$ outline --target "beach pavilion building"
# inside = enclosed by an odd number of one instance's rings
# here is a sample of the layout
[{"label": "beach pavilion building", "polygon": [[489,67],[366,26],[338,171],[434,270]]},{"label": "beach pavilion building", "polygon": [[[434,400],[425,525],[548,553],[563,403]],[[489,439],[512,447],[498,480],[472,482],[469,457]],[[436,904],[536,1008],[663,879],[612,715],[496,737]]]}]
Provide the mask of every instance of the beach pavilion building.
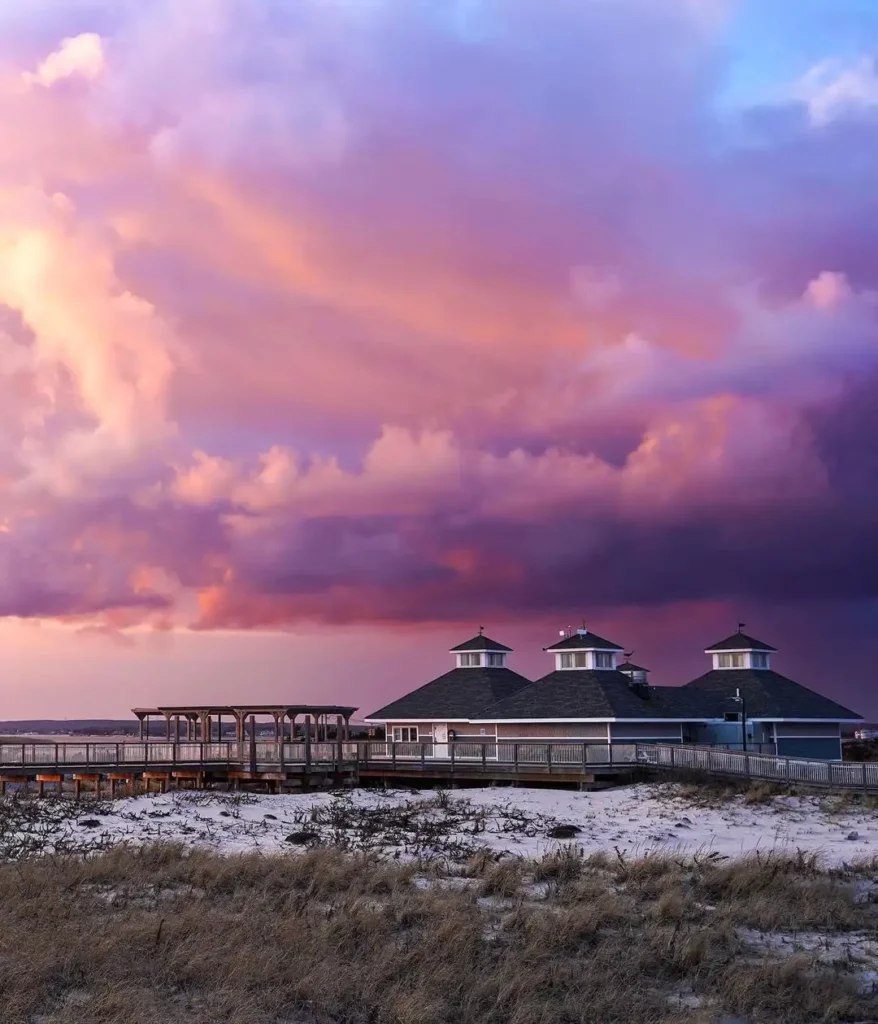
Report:
[{"label": "beach pavilion building", "polygon": [[705,649],[713,667],[705,674],[681,686],[651,686],[647,669],[631,662],[620,645],[582,628],[544,649],[554,661],[553,671],[532,682],[506,665],[511,649],[481,633],[450,650],[455,668],[372,713],[365,721],[385,727],[387,739],[398,744],[429,745],[429,757],[449,757],[449,741],[499,742],[576,740],[605,745],[623,745],[638,742],[706,745],[828,760],[841,759],[841,725],[863,721],[857,713],[773,670],[771,662],[776,649],[739,631]]}]

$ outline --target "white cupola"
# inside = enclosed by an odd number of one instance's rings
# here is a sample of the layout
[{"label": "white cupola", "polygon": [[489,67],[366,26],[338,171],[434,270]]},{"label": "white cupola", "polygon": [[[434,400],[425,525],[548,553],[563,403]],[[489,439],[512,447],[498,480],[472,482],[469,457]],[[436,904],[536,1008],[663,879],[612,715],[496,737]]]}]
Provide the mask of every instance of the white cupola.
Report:
[{"label": "white cupola", "polygon": [[648,680],[647,678],[649,670],[630,661],[633,651],[629,652],[625,652],[625,661],[618,664],[617,670],[628,676],[632,683],[647,684]]},{"label": "white cupola", "polygon": [[771,655],[776,652],[775,648],[751,637],[743,632],[744,623],[739,623],[737,631],[725,639],[705,649],[705,653],[711,656],[713,670],[769,670],[771,666]]},{"label": "white cupola", "polygon": [[506,668],[506,658],[512,649],[485,636],[480,628],[478,635],[469,640],[450,649],[450,653],[455,656],[457,668]]},{"label": "white cupola", "polygon": [[604,639],[582,627],[575,632],[561,631],[561,640],[544,649],[553,654],[555,661],[555,668],[560,671],[573,670],[615,670],[622,647]]}]

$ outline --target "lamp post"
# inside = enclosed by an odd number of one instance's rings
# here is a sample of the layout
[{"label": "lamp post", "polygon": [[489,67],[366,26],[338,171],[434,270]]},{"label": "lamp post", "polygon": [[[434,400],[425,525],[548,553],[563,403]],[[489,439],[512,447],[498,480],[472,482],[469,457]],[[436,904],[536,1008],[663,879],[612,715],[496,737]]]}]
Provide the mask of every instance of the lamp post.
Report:
[{"label": "lamp post", "polygon": [[746,704],[745,700],[738,687],[735,695],[732,699],[733,702],[740,704],[741,708],[742,749],[745,753],[747,749],[746,718]]}]

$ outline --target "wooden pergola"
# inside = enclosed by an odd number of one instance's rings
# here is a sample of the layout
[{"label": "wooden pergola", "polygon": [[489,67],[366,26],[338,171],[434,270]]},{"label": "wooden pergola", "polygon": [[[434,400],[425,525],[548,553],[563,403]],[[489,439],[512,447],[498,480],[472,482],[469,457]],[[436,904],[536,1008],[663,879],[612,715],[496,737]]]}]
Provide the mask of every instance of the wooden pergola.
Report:
[{"label": "wooden pergola", "polygon": [[[350,719],[357,709],[352,707],[329,705],[186,705],[131,709],[140,724],[140,740],[148,738],[150,718],[164,719],[166,726],[166,741],[171,742],[213,742],[222,740],[223,719],[231,720],[235,727],[235,740],[240,743],[250,736],[256,737],[256,716],[273,718],[276,742],[295,740],[297,728],[305,739],[319,741],[328,739],[331,724],[335,726],[337,739],[348,740],[350,732]],[[301,716],[303,721],[297,725],[297,719]],[[185,728],[181,731],[181,723],[185,723]]]}]

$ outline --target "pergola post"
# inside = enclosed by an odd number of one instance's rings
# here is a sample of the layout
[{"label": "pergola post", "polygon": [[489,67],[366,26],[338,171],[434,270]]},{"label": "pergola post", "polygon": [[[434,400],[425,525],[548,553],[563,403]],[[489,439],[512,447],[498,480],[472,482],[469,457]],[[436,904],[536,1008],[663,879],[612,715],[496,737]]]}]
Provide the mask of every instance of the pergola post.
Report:
[{"label": "pergola post", "polygon": [[[347,755],[346,746],[352,738],[351,717],[355,710],[341,706],[305,705],[264,705],[216,706],[181,705],[131,709],[139,723],[136,734],[146,746],[145,758],[147,763],[162,759],[157,750],[150,753],[151,718],[164,718],[165,728],[156,731],[156,739],[162,737],[172,746],[173,754],[166,755],[176,766],[192,758],[182,758],[179,746],[183,742],[206,744],[223,743],[223,720],[231,716],[234,721],[235,745],[229,744],[229,761],[257,763],[257,716],[274,721],[273,740],[265,745],[274,748],[274,753],[267,749],[261,759],[266,764],[280,765],[281,771],[288,770],[291,763],[303,766],[304,784],[315,769],[315,762],[332,761],[338,771]],[[288,742],[303,747],[295,755],[284,745]],[[301,729],[297,734],[297,722],[301,716]],[[270,738],[271,732],[266,728],[265,735]],[[210,755],[202,751],[205,761]],[[180,721],[185,721],[185,734]],[[117,761],[122,753],[117,750]]]}]

